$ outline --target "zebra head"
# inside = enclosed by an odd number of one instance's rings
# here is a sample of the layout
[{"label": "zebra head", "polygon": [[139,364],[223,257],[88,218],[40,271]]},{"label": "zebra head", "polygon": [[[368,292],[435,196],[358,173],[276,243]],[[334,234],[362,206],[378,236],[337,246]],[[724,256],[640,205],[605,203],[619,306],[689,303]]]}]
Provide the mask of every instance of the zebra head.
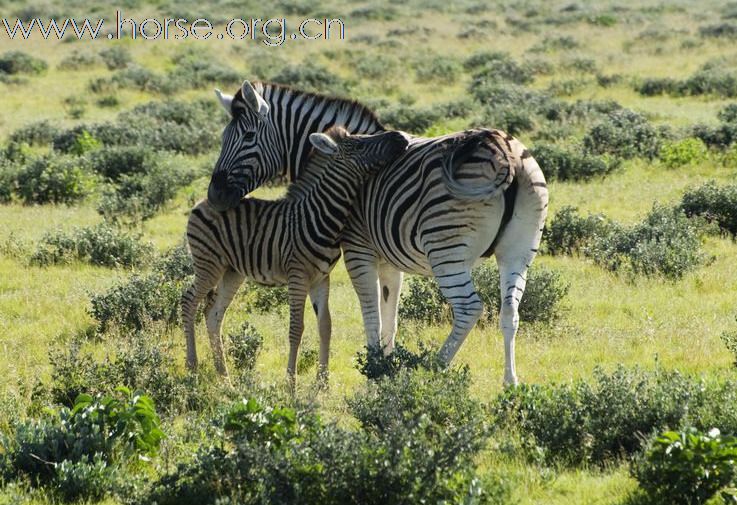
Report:
[{"label": "zebra head", "polygon": [[245,81],[234,96],[226,95],[216,89],[216,95],[231,118],[223,133],[221,152],[214,169],[208,190],[208,203],[217,210],[223,211],[236,206],[242,197],[270,179],[279,172],[283,164],[282,149],[275,149],[279,141],[269,116],[269,105],[249,81]]},{"label": "zebra head", "polygon": [[408,138],[402,133],[395,131],[387,131],[371,135],[349,134],[347,130],[340,126],[334,126],[323,133],[310,133],[309,140],[315,149],[332,160],[332,165],[339,167],[341,173],[350,173],[356,176],[369,175],[394,162],[408,148]]}]

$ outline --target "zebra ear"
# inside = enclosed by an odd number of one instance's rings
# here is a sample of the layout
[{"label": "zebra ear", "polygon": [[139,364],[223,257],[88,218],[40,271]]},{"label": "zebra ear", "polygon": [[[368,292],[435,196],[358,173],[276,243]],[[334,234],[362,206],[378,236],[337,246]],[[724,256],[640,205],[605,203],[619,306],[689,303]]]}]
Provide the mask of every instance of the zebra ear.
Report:
[{"label": "zebra ear", "polygon": [[257,92],[251,83],[247,80],[245,80],[241,88],[241,92],[245,102],[251,109],[262,117],[265,117],[269,111],[269,106],[262,96]]},{"label": "zebra ear", "polygon": [[315,149],[326,155],[331,156],[335,155],[338,151],[338,146],[334,140],[326,134],[322,133],[313,133],[308,137],[311,143]]},{"label": "zebra ear", "polygon": [[223,94],[220,89],[215,88],[215,93],[219,101],[228,114],[232,115],[232,106],[233,96],[231,95]]}]

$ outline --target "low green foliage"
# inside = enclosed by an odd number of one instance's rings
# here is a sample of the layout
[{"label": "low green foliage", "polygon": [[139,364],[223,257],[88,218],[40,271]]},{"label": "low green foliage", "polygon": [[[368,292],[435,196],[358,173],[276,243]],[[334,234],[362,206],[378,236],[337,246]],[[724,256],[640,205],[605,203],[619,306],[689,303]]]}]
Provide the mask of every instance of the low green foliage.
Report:
[{"label": "low green foliage", "polygon": [[529,458],[552,464],[580,465],[587,463],[604,464],[620,457],[630,457],[641,451],[643,438],[654,432],[690,424],[703,428],[712,425],[721,425],[727,433],[737,433],[734,382],[706,382],[673,372],[647,372],[637,368],[631,369],[620,366],[611,373],[596,369],[593,384],[580,380],[569,384],[525,385],[507,391],[498,397],[491,409],[500,429],[516,430],[521,437],[523,451]]},{"label": "low green foliage", "polygon": [[68,263],[75,261],[81,261],[96,265],[111,267],[131,267],[143,265],[150,259],[153,253],[153,246],[149,243],[142,243],[140,239],[106,223],[102,223],[93,227],[74,228],[70,231],[57,230],[44,235],[30,259],[31,264],[43,266]]},{"label": "low green foliage", "polygon": [[289,305],[289,299],[287,287],[274,287],[261,285],[253,282],[246,283],[245,298],[246,311],[261,314],[272,312],[284,311]]},{"label": "low green foliage", "polygon": [[698,187],[685,191],[679,206],[688,217],[697,216],[716,224],[719,229],[733,237],[737,236],[737,184],[731,184],[720,186],[712,180]]},{"label": "low green foliage", "polygon": [[645,453],[630,469],[644,491],[650,504],[663,504],[682,503],[686,505],[702,505],[716,495],[721,494],[723,504],[737,501],[737,436],[722,436],[719,430],[715,428],[705,433],[692,428],[679,431],[666,431],[651,440]]},{"label": "low green foliage", "polygon": [[383,350],[368,347],[357,355],[356,365],[361,374],[367,378],[373,380],[395,375],[404,369],[415,369],[422,367],[431,370],[437,370],[441,369],[441,363],[437,358],[436,350],[421,344],[417,354],[400,344],[396,344],[391,354],[385,355]]},{"label": "low green foliage", "polygon": [[263,345],[263,338],[253,326],[253,325],[245,321],[240,327],[239,331],[229,334],[227,338],[229,344],[227,348],[235,370],[240,374],[247,374],[253,372],[255,368],[256,361]]},{"label": "low green foliage", "polygon": [[39,74],[43,72],[48,68],[48,64],[43,60],[22,51],[9,51],[0,55],[0,74]]},{"label": "low green foliage", "polygon": [[708,152],[706,146],[702,140],[697,138],[686,138],[678,141],[667,142],[662,145],[659,154],[660,161],[667,167],[672,168],[690,164],[707,159]]},{"label": "low green foliage", "polygon": [[594,237],[607,235],[614,224],[602,215],[596,214],[585,217],[580,216],[575,207],[565,206],[556,213],[553,219],[548,221],[543,236],[545,250],[548,254],[557,255],[565,254],[569,255],[578,254],[584,251],[584,247],[590,244]]},{"label": "low green foliage", "polygon": [[647,121],[645,117],[631,110],[623,109],[613,111],[602,121],[592,127],[583,138],[584,147],[593,154],[608,154],[623,158],[630,158],[638,156],[652,159],[658,155],[661,145],[662,133]]},{"label": "low green foliage", "polygon": [[26,204],[63,203],[72,203],[77,202],[87,196],[91,191],[94,185],[94,179],[88,171],[83,161],[77,158],[54,155],[44,155],[30,160],[15,171],[15,192]]},{"label": "low green foliage", "polygon": [[22,422],[16,425],[11,436],[2,440],[3,449],[0,453],[7,479],[28,478],[33,486],[49,487],[66,499],[101,498],[110,492],[115,486],[114,480],[120,468],[138,464],[139,456],[151,456],[156,454],[164,437],[153,401],[149,397],[119,386],[113,394],[93,397],[87,394],[79,394],[71,411],[65,407],[48,411],[45,417]]},{"label": "low green foliage", "polygon": [[587,180],[594,177],[607,175],[619,166],[619,160],[610,157],[600,156],[595,156],[570,150],[551,144],[541,143],[531,149],[531,153],[540,166],[548,181],[557,180]]},{"label": "low green foliage", "polygon": [[[533,266],[528,271],[526,289],[519,306],[520,319],[529,322],[552,322],[560,316],[561,303],[567,294],[569,287],[558,272],[539,266]],[[450,321],[452,317],[452,310],[445,300],[435,279],[416,276],[410,276],[407,283],[407,290],[401,295],[398,314],[401,319],[408,319],[430,324],[436,324]],[[501,307],[498,269],[489,261],[472,270],[472,277],[476,290],[484,305],[483,322],[494,322]]]}]

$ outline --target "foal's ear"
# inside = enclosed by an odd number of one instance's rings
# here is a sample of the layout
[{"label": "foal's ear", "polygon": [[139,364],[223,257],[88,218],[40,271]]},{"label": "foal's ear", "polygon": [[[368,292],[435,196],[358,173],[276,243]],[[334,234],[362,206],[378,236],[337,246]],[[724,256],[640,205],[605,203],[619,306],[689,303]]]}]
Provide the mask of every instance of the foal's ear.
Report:
[{"label": "foal's ear", "polygon": [[326,155],[331,156],[335,155],[338,151],[338,146],[336,142],[329,136],[323,133],[313,133],[308,137],[311,143],[315,149]]},{"label": "foal's ear", "polygon": [[215,93],[220,103],[228,114],[232,116],[232,106],[233,96],[231,95],[223,94],[219,88],[215,88]]}]

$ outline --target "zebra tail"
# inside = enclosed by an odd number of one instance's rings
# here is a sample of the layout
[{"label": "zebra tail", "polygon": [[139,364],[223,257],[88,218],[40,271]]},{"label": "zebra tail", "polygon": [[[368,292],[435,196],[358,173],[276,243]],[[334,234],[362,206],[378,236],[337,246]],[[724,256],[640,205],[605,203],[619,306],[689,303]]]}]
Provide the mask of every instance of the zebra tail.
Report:
[{"label": "zebra tail", "polygon": [[442,160],[442,174],[445,185],[449,193],[455,198],[466,201],[483,201],[491,199],[499,195],[508,187],[512,180],[514,171],[511,164],[505,172],[498,174],[489,184],[480,184],[476,183],[470,184],[460,182],[456,177],[457,169],[469,160],[488,137],[489,132],[483,130],[472,134],[459,143],[453,143],[447,150]]}]

